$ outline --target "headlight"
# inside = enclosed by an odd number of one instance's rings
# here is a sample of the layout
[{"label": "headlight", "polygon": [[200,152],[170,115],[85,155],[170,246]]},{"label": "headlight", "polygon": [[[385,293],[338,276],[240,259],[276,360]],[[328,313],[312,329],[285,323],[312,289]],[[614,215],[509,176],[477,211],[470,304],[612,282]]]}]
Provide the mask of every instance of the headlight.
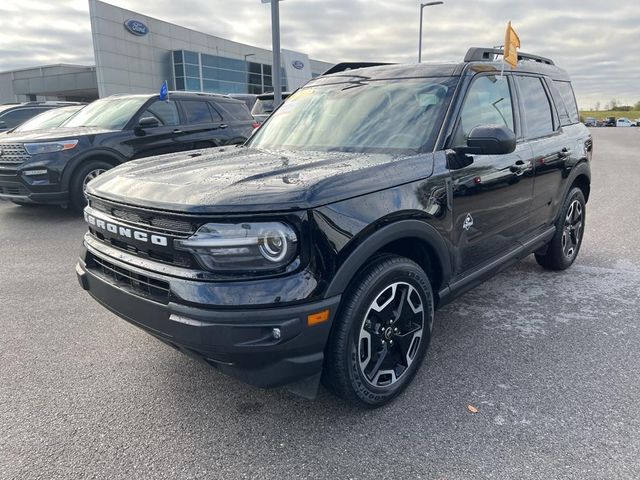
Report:
[{"label": "headlight", "polygon": [[277,270],[289,264],[297,256],[297,237],[293,229],[284,223],[274,222],[250,223],[233,224],[211,223],[203,225],[196,233],[186,240],[176,240],[175,248],[193,253],[203,267],[213,272],[241,272]]},{"label": "headlight", "polygon": [[24,147],[29,154],[31,155],[49,153],[72,149],[76,147],[78,140],[66,140],[62,141],[48,142],[34,143],[30,143],[24,144]]}]

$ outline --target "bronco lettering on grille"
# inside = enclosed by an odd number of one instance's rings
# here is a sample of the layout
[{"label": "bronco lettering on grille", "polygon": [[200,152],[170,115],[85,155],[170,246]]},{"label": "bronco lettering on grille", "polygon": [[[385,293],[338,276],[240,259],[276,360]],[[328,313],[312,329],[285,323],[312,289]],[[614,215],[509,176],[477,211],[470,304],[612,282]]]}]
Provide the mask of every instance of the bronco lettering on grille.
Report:
[{"label": "bronco lettering on grille", "polygon": [[165,247],[168,246],[168,238],[164,236],[149,233],[120,225],[116,223],[96,217],[85,212],[84,214],[85,220],[88,224],[102,230],[118,236],[142,242],[150,243],[156,245]]}]

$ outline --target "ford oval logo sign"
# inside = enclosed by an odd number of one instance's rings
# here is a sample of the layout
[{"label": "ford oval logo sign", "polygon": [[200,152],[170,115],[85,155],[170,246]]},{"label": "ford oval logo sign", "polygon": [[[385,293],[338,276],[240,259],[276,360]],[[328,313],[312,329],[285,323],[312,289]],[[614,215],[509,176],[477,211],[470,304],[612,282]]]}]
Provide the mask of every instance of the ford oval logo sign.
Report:
[{"label": "ford oval logo sign", "polygon": [[296,69],[298,70],[302,70],[304,67],[305,66],[303,62],[299,60],[296,60],[292,62],[292,66]]},{"label": "ford oval logo sign", "polygon": [[137,36],[142,36],[146,35],[149,31],[149,29],[144,23],[137,20],[129,19],[124,22],[124,26],[129,32]]}]

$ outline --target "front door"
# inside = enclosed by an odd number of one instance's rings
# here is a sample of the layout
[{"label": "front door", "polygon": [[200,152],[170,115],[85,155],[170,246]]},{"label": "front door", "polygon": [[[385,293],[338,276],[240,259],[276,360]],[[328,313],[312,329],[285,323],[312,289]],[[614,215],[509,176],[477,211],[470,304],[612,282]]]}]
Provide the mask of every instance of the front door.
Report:
[{"label": "front door", "polygon": [[182,133],[180,129],[180,119],[175,101],[164,101],[156,100],[147,107],[143,112],[139,114],[136,123],[141,119],[151,117],[158,120],[158,126],[149,128],[139,129],[134,127],[132,138],[128,143],[133,147],[133,154],[131,158],[139,158],[176,152],[187,149],[182,137]]},{"label": "front door", "polygon": [[[499,255],[518,247],[518,242],[529,230],[529,215],[533,192],[533,151],[527,143],[518,141],[515,151],[504,155],[470,155],[458,162],[450,162],[450,167],[453,195],[452,205],[453,211],[452,239],[455,249],[455,274],[463,275],[483,266]],[[519,129],[515,121],[511,80],[508,76],[503,77],[481,74],[474,79],[467,93],[453,137],[452,147],[465,145],[469,133],[475,126],[491,124],[505,125],[517,134]]]}]

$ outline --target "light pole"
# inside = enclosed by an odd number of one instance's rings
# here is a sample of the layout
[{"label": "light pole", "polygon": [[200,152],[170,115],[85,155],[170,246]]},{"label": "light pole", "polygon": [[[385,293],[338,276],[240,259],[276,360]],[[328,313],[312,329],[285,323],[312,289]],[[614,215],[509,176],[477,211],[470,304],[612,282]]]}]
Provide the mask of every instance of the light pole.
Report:
[{"label": "light pole", "polygon": [[420,3],[420,23],[419,40],[418,59],[418,63],[421,63],[422,51],[423,27],[423,11],[425,7],[439,5],[441,5],[445,2],[441,1],[433,1],[435,2]]},{"label": "light pole", "polygon": [[264,3],[271,3],[272,42],[272,51],[273,55],[272,68],[272,76],[274,92],[274,107],[279,106],[282,101],[281,72],[280,47],[279,5],[279,2],[283,0],[260,0]]}]

